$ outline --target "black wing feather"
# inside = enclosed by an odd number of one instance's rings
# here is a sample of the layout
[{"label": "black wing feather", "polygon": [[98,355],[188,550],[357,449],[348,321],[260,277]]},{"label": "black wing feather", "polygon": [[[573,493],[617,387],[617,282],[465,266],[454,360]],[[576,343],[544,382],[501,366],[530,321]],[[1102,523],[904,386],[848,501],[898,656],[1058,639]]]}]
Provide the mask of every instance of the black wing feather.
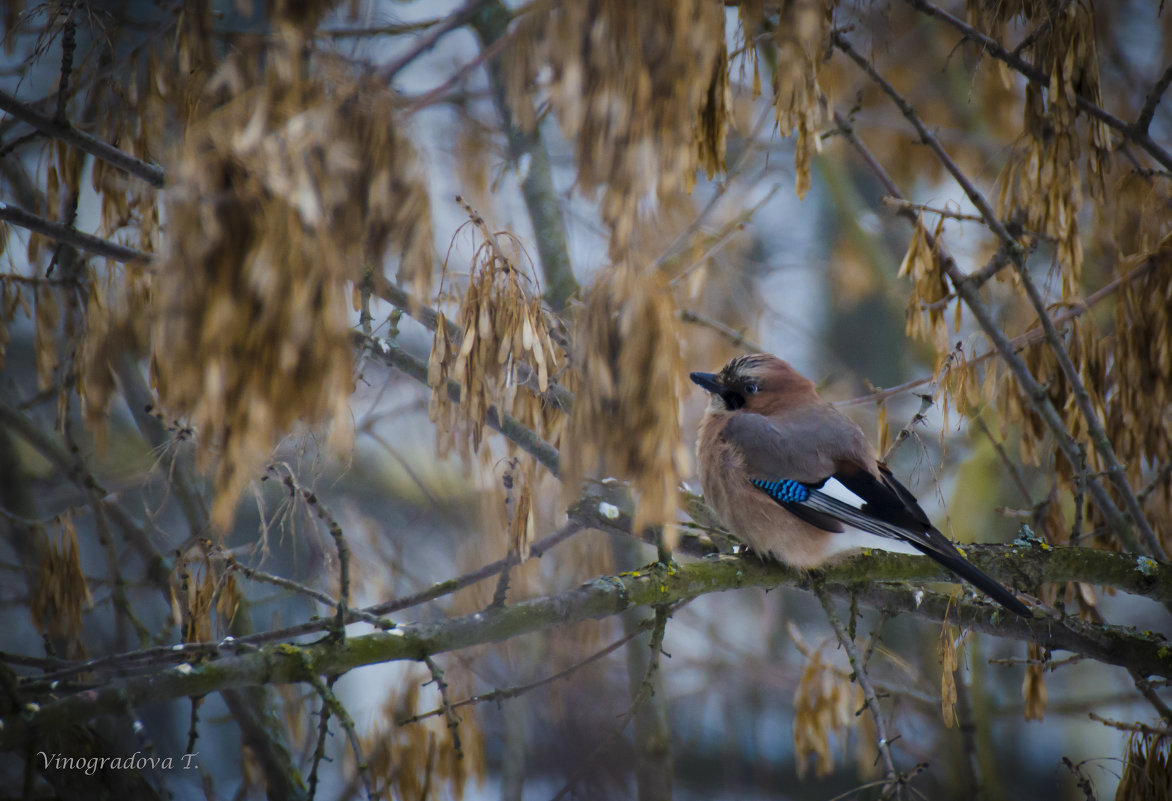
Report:
[{"label": "black wing feather", "polygon": [[833,477],[866,502],[862,510],[879,519],[900,527],[914,528],[931,526],[930,521],[912,494],[895,479],[885,465],[879,462],[880,478],[853,464],[836,462],[836,471]]},{"label": "black wing feather", "polygon": [[839,534],[845,530],[840,518],[830,513],[822,512],[800,503],[790,503],[779,501],[775,498],[772,498],[789,512],[807,523],[825,531]]}]

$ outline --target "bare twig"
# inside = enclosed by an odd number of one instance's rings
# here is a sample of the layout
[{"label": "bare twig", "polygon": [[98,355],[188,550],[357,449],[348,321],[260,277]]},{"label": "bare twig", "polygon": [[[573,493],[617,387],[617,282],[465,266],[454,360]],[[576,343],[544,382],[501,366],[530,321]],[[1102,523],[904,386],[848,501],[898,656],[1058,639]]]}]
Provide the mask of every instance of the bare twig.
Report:
[{"label": "bare twig", "polygon": [[648,269],[655,270],[661,267],[683,249],[691,238],[700,228],[719,202],[731,187],[733,180],[742,170],[759,148],[758,137],[768,121],[772,121],[774,114],[771,108],[765,108],[759,115],[747,140],[747,145],[734,166],[726,172],[726,179],[716,184],[715,190],[706,205],[660,254],[655,261]]},{"label": "bare twig", "polygon": [[[339,561],[339,597],[336,603],[335,634],[340,637],[344,637],[346,623],[349,617],[350,577],[350,552],[343,531],[337,521],[312,490],[300,486],[290,468],[286,467],[286,476],[282,481],[291,494],[300,496],[307,505],[326,526],[335,543]],[[363,618],[369,619],[364,612]]]},{"label": "bare twig", "polygon": [[199,735],[198,727],[199,719],[199,709],[204,699],[202,695],[198,697],[192,696],[189,700],[190,709],[188,735],[184,753],[189,754],[196,753],[194,749]]},{"label": "bare twig", "polygon": [[314,670],[311,659],[302,655],[307,680],[322,699],[323,704],[338,721],[345,732],[351,748],[355,756],[356,768],[365,786],[367,798],[372,799],[376,798],[375,784],[361,746],[353,720],[344,706],[331,689]]},{"label": "bare twig", "polygon": [[743,230],[743,225],[754,216],[756,212],[770,201],[780,188],[780,184],[775,184],[756,204],[744,210],[726,223],[721,230],[716,233],[707,249],[694,259],[669,281],[669,285],[675,286],[699,267],[725,246],[735,234]]},{"label": "bare twig", "polygon": [[1148,484],[1143,487],[1137,495],[1141,503],[1146,502],[1147,498],[1162,485],[1168,482],[1172,475],[1172,459],[1162,465],[1156,472]]},{"label": "bare twig", "polygon": [[[311,770],[308,778],[309,794],[309,801],[314,801],[318,784],[318,774],[320,765],[325,755],[326,738],[329,734],[329,722],[331,715],[330,707],[323,697],[319,712],[319,719],[318,734],[313,755]],[[336,681],[336,677],[331,677],[327,682],[327,687],[332,690],[333,685]]]},{"label": "bare twig", "polygon": [[70,665],[70,661],[52,657],[36,657],[20,654],[16,654],[0,651],[0,661],[7,664],[34,668],[39,670],[46,671]]},{"label": "bare twig", "polygon": [[441,698],[441,705],[452,740],[454,752],[458,760],[463,760],[463,754],[459,731],[459,718],[456,714],[450,699],[448,685],[444,678],[444,672],[431,656],[425,656],[423,660],[431,673],[432,680],[436,685]]},{"label": "bare twig", "polygon": [[909,210],[918,214],[923,212],[961,221],[982,222],[983,218],[979,216],[946,209],[938,209],[926,204],[913,203],[900,197],[884,196],[881,200],[885,204],[901,210]]},{"label": "bare twig", "polygon": [[666,623],[672,611],[665,605],[657,605],[655,609],[654,625],[649,643],[650,655],[642,683],[626,713],[621,717],[618,725],[610,738],[599,745],[581,764],[577,771],[551,800],[559,801],[569,793],[601,755],[611,749],[621,736],[629,722],[633,719],[640,708],[651,696],[654,691],[654,682],[658,672]]},{"label": "bare twig", "polygon": [[58,124],[67,125],[66,108],[69,90],[70,79],[73,68],[73,61],[76,45],[76,24],[75,15],[76,7],[70,7],[63,25],[63,31],[61,43],[61,62],[55,119]]},{"label": "bare twig", "polygon": [[747,337],[743,332],[734,329],[719,321],[695,311],[687,309],[681,309],[679,314],[682,321],[694,324],[711,329],[725,338],[735,347],[744,349],[753,352],[760,352],[765,351],[763,347]]},{"label": "bare twig", "polygon": [[497,56],[513,39],[514,31],[510,31],[482,49],[479,54],[454,72],[448,79],[438,86],[411,99],[411,102],[402,109],[402,115],[407,116],[429,106],[466,78],[469,73]]},{"label": "bare twig", "polygon": [[1090,719],[1120,731],[1139,733],[1150,736],[1165,737],[1172,736],[1172,729],[1167,726],[1152,726],[1137,722],[1133,723],[1116,721],[1099,715],[1091,711],[1088,715]]},{"label": "bare twig", "polygon": [[383,36],[397,36],[422,31],[446,21],[448,16],[405,23],[389,24],[356,28],[337,28],[316,31],[318,36],[333,39],[361,38]]},{"label": "bare twig", "polygon": [[[579,670],[604,658],[624,646],[644,632],[651,628],[656,618],[651,617],[644,620],[634,629],[612,643],[583,660],[563,670],[536,681],[481,693],[451,704],[451,709],[487,702],[498,702],[518,696],[568,677]],[[442,706],[426,712],[417,714],[396,723],[401,726],[411,724],[446,712]]]},{"label": "bare twig", "polygon": [[473,17],[490,0],[469,0],[465,5],[450,15],[441,23],[434,25],[431,31],[404,54],[381,70],[380,77],[389,82],[400,71],[412,61],[435,46],[442,37],[469,22]]},{"label": "bare twig", "polygon": [[1016,487],[1027,504],[1032,506],[1033,502],[1031,494],[1020,468],[1009,456],[1001,442],[994,435],[979,413],[973,417],[978,428],[987,438],[993,446],[999,458],[1008,471]]},{"label": "bare twig", "polygon": [[1172,64],[1170,64],[1153,86],[1146,98],[1143,106],[1134,126],[1134,131],[1140,135],[1147,135],[1156,110],[1159,103],[1172,80]]},{"label": "bare twig", "polygon": [[885,609],[883,608],[864,649],[862,656],[862,666],[865,671],[875,650],[880,641],[882,632],[887,622],[891,619],[892,615]]},{"label": "bare twig", "polygon": [[506,604],[511,572],[511,568],[518,563],[517,555],[511,551],[504,557],[505,566],[498,576],[498,582],[489,606],[492,608],[502,607]]},{"label": "bare twig", "polygon": [[898,791],[901,784],[901,779],[897,771],[891,749],[886,717],[882,714],[876,694],[854,642],[848,635],[829,595],[820,583],[814,583],[813,588],[823,607],[837,638],[847,654],[853,673],[853,679],[858,683],[864,694],[865,701],[875,724],[878,740],[877,745],[884,765],[885,779],[880,797],[886,799],[893,797]]},{"label": "bare twig", "polygon": [[[311,598],[333,609],[338,609],[341,605],[339,600],[326,593],[290,579],[247,566],[237,561],[233,555],[226,551],[219,552],[226,561],[226,569],[233,572],[239,572],[248,579],[289,590]],[[388,627],[387,620],[362,610],[347,609],[347,620],[360,620],[384,629]]]},{"label": "bare twig", "polygon": [[975,719],[970,687],[965,678],[963,670],[959,668],[955,671],[954,685],[956,693],[956,703],[957,725],[961,738],[963,759],[962,764],[962,775],[964,783],[963,798],[969,801],[983,797],[979,754],[978,749],[977,724]]},{"label": "bare twig", "polygon": [[150,641],[150,632],[137,616],[127,594],[128,583],[122,573],[118,550],[109,527],[104,508],[94,495],[90,494],[95,526],[100,544],[106,557],[110,579],[111,597],[116,613],[116,640],[121,648],[126,648],[122,620],[129,621],[134,628],[140,646]]},{"label": "bare twig", "polygon": [[900,430],[892,443],[882,457],[882,461],[888,461],[903,442],[910,437],[914,427],[921,424],[926,418],[926,414],[934,404],[934,397],[929,394],[919,394],[920,405],[918,410],[904,427]]},{"label": "bare twig", "polygon": [[[369,607],[367,611],[377,614],[388,614],[418,605],[452,593],[502,572],[514,563],[511,556],[507,556],[458,578],[441,582],[424,591],[392,601]],[[566,525],[553,534],[530,546],[530,557],[540,557],[546,552],[583,529],[584,525],[572,518]]]},{"label": "bare twig", "polygon": [[988,664],[1005,665],[1042,665],[1047,672],[1054,672],[1059,668],[1080,663],[1086,658],[1078,653],[1059,660],[1048,659],[1014,658],[992,658],[988,660]]},{"label": "bare twig", "polygon": [[1081,768],[1084,763],[1082,762],[1075,764],[1069,757],[1063,756],[1061,761],[1074,777],[1077,785],[1082,792],[1084,796],[1085,801],[1097,801],[1094,791],[1093,785],[1089,778],[1082,772]]},{"label": "bare twig", "polygon": [[1128,668],[1137,689],[1167,725],[1172,726],[1172,709],[1155,691],[1144,672],[1140,669],[1132,667]]},{"label": "bare twig", "polygon": [[28,286],[47,287],[75,287],[79,285],[80,280],[79,276],[73,276],[62,278],[57,278],[38,276],[31,276],[8,272],[9,273],[0,273],[0,283],[6,282]]}]

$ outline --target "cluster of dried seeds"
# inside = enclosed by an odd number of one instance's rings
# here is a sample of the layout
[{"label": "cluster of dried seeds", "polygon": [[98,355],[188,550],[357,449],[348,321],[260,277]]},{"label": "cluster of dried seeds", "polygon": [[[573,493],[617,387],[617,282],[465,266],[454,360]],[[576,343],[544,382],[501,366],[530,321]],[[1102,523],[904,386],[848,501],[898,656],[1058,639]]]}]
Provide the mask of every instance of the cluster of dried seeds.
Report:
[{"label": "cluster of dried seeds", "polygon": [[1138,799],[1145,801],[1172,801],[1172,737],[1165,732],[1147,731],[1132,733],[1129,737],[1122,773],[1115,795],[1116,801],[1131,801]]},{"label": "cluster of dried seeds", "polygon": [[[1062,282],[1050,317],[1061,318],[1062,341],[1095,416],[1101,420],[1133,486],[1140,487],[1153,471],[1172,457],[1167,411],[1172,401],[1172,332],[1172,282],[1168,278],[1172,236],[1167,189],[1135,169],[1117,179],[1109,210],[1096,219],[1094,248],[1115,261],[1114,320],[1081,307],[1083,247],[1078,215],[1084,193],[1101,198],[1109,159],[1107,130],[1099,120],[1081,118],[1075,95],[1099,103],[1100,92],[1091,3],[1080,0],[1058,6],[1029,0],[993,4],[969,3],[969,17],[977,27],[1003,39],[1008,23],[1021,18],[1038,32],[1029,46],[1035,62],[1051,77],[1048,87],[1025,83],[1024,126],[1020,143],[1003,176],[998,214],[1022,226],[1027,235],[1053,241]],[[1080,482],[1106,468],[1100,452],[1088,443],[1089,427],[1072,385],[1022,300],[1019,280],[1001,292],[1008,324],[1027,319],[1020,354],[1075,440],[1086,444],[1085,464],[1076,465],[1055,455],[1052,435],[1001,361],[984,359],[984,379],[979,382],[973,364],[952,357],[944,310],[948,292],[921,222],[917,226],[900,272],[916,279],[908,309],[908,334],[934,342],[942,369],[941,385],[962,413],[983,403],[995,404],[1003,437],[1014,426],[1021,458],[1028,465],[1046,464],[1054,473],[1064,498],[1081,497]],[[1172,532],[1153,510],[1148,516],[1162,541],[1172,546]],[[1085,526],[1092,531],[1103,522],[1096,506],[1087,504]],[[1064,542],[1068,534],[1048,530],[1050,536]],[[1094,540],[1112,548],[1109,537]]]},{"label": "cluster of dried seeds", "polygon": [[1022,685],[1022,695],[1024,706],[1024,720],[1043,720],[1048,697],[1048,693],[1044,680],[1044,674],[1046,667],[1043,648],[1036,643],[1029,643],[1027,651],[1029,662],[1026,667]]},{"label": "cluster of dried seeds", "polygon": [[[1020,14],[1033,24],[1050,23],[1032,45],[1035,62],[1051,77],[1045,90],[1031,82],[1027,83],[1023,139],[1003,175],[997,213],[1004,219],[1019,217],[1026,230],[1057,241],[1056,259],[1063,277],[1063,298],[1073,297],[1079,289],[1083,257],[1078,220],[1084,184],[1080,170],[1082,150],[1076,123],[1079,117],[1076,94],[1101,105],[1093,10],[1089,0],[1077,0],[1057,6],[1043,0],[1021,0],[999,4],[997,15],[1004,21]],[[1089,146],[1085,165],[1086,183],[1091,191],[1101,196],[1109,154],[1109,139],[1104,122],[1087,120]]]},{"label": "cluster of dried seeds", "polygon": [[941,627],[940,642],[941,672],[941,704],[943,721],[946,727],[951,728],[955,725],[957,719],[956,708],[958,697],[956,682],[956,672],[959,666],[958,650],[957,645],[961,638],[954,625],[946,624]]},{"label": "cluster of dried seeds", "polygon": [[[1134,481],[1140,480],[1139,469],[1145,462],[1163,466],[1172,460],[1172,427],[1169,415],[1172,408],[1172,232],[1153,251],[1125,260],[1118,270],[1123,276],[1143,267],[1144,275],[1126,282],[1119,290],[1115,308],[1115,335],[1109,358],[1115,376],[1105,421],[1108,435],[1117,451],[1126,456],[1133,469],[1129,477]],[[1166,538],[1172,537],[1172,529],[1164,532]]]},{"label": "cluster of dried seeds", "polygon": [[[466,462],[481,451],[482,434],[490,407],[516,417],[548,441],[556,441],[562,417],[540,399],[562,367],[562,355],[551,336],[552,321],[540,303],[540,287],[517,266],[523,257],[517,240],[508,234],[491,232],[477,213],[468,208],[472,224],[482,237],[474,256],[469,282],[460,302],[456,320],[459,336],[452,337],[446,317],[440,313],[428,365],[428,383],[432,391],[428,414],[437,431],[437,448],[442,456],[456,447]],[[533,390],[520,390],[521,375],[532,375]],[[449,381],[458,386],[458,398],[452,398]]]},{"label": "cluster of dried seeds", "polygon": [[729,98],[723,5],[705,0],[651,0],[634,4],[619,0],[586,0],[582,2],[553,4],[534,12],[520,23],[510,54],[509,94],[518,123],[527,130],[535,127],[533,87],[541,69],[551,69],[550,98],[566,138],[575,144],[578,185],[587,192],[602,189],[601,215],[611,229],[611,256],[625,254],[636,232],[641,203],[691,189],[700,166],[711,173],[722,164]]},{"label": "cluster of dried seeds", "polygon": [[[573,451],[562,458],[569,461],[567,485],[573,489],[587,475],[614,476],[629,480],[639,499],[633,528],[674,522],[676,516],[680,478],[690,460],[682,445],[679,415],[683,369],[673,296],[661,274],[620,264],[602,273],[589,293],[578,321],[574,359],[581,381],[573,411],[569,441],[574,444]],[[677,532],[669,525],[669,543]]]},{"label": "cluster of dried seeds", "polygon": [[216,598],[216,588],[215,571],[207,558],[203,548],[197,546],[188,553],[180,557],[171,577],[171,588],[172,617],[180,626],[182,642],[208,642],[213,639],[212,614]]},{"label": "cluster of dried seeds", "polygon": [[395,97],[375,80],[321,67],[308,76],[296,54],[269,51],[263,69],[242,57],[229,61],[207,85],[209,111],[188,129],[170,175],[167,197],[168,239],[154,289],[153,374],[164,408],[188,416],[198,433],[198,454],[205,467],[216,457],[214,521],[221,529],[230,523],[237,498],[278,440],[300,421],[314,422],[334,416],[336,440],[344,445],[349,421],[348,400],[353,387],[346,282],[356,283],[365,264],[379,264],[390,243],[402,248],[402,271],[425,288],[431,267],[430,217],[427,196],[413,150],[394,113]]},{"label": "cluster of dried seeds", "polygon": [[939,360],[944,359],[949,352],[949,331],[945,317],[946,307],[943,302],[949,297],[949,289],[940,261],[938,249],[943,230],[943,217],[939,221],[931,239],[921,217],[916,223],[910,244],[898,272],[899,277],[912,277],[913,283],[906,310],[906,333],[911,337],[933,343]]},{"label": "cluster of dried seeds", "polygon": [[462,799],[468,779],[482,780],[486,773],[485,739],[474,715],[462,714],[457,727],[452,727],[443,714],[404,724],[414,716],[440,706],[439,692],[422,692],[425,684],[434,684],[426,671],[412,670],[387,697],[371,731],[360,738],[370,775],[378,787],[389,791],[389,796],[406,801],[423,801],[434,796],[439,782],[444,782],[453,799]]},{"label": "cluster of dried seeds", "polygon": [[[773,41],[776,47],[776,67],[773,77],[773,103],[780,136],[787,137],[796,131],[795,153],[796,191],[800,198],[809,190],[811,157],[821,151],[821,128],[829,116],[819,81],[827,49],[836,0],[780,0],[776,23],[770,22]],[[739,3],[738,9],[747,40],[764,28],[766,9],[763,0]]]},{"label": "cluster of dried seeds", "polygon": [[834,760],[830,737],[835,737],[845,753],[850,734],[869,716],[856,714],[864,705],[863,691],[844,672],[824,657],[822,647],[812,649],[805,644],[792,625],[790,631],[796,646],[805,659],[794,697],[793,737],[798,778],[803,777],[809,766],[809,757],[814,756],[814,774],[820,777],[830,775],[834,769]]},{"label": "cluster of dried seeds", "polygon": [[40,557],[30,605],[30,614],[33,625],[45,636],[64,639],[68,642],[66,658],[81,658],[85,654],[80,638],[83,614],[92,603],[92,597],[81,565],[77,534],[71,518],[67,515],[58,520],[58,530],[55,540],[44,533],[37,540]]}]

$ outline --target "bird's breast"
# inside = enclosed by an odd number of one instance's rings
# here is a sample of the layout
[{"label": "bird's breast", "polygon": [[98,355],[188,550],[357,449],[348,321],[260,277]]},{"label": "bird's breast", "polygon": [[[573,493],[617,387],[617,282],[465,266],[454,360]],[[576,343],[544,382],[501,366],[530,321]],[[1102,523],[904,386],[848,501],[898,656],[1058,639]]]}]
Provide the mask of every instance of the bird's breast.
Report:
[{"label": "bird's breast", "polygon": [[699,475],[706,501],[727,528],[759,555],[771,557],[796,567],[812,568],[825,563],[834,553],[831,533],[811,525],[791,514],[750,483],[743,452],[723,435],[729,415],[708,414],[701,424],[697,447],[697,460]]}]

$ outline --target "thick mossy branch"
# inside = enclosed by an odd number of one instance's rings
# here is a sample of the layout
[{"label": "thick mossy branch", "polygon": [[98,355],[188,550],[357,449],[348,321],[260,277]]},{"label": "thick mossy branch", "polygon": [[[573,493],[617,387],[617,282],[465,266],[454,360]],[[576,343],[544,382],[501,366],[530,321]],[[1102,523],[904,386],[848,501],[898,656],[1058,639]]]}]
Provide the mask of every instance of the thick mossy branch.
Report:
[{"label": "thick mossy branch", "polygon": [[[1161,636],[1122,627],[1095,625],[1053,613],[1030,620],[1018,618],[985,601],[959,600],[950,595],[882,582],[897,580],[930,581],[942,578],[942,571],[927,559],[883,553],[865,555],[812,574],[751,558],[724,556],[594,579],[571,591],[429,624],[406,624],[390,631],[307,645],[280,644],[200,663],[166,667],[151,675],[123,679],[44,703],[38,708],[2,719],[0,749],[11,749],[36,733],[145,705],[239,687],[307,681],[306,663],[321,675],[336,675],[366,665],[398,660],[417,660],[426,656],[499,641],[561,625],[611,616],[629,608],[673,603],[715,592],[745,587],[809,586],[816,579],[835,597],[856,597],[868,606],[938,621],[946,619],[965,628],[1012,639],[1037,642],[1047,649],[1069,651],[1148,675],[1172,678],[1172,647]],[[1145,558],[1077,548],[969,546],[968,558],[1000,579],[1016,583],[1075,580],[1112,586],[1160,601],[1172,600],[1172,568]]]}]

